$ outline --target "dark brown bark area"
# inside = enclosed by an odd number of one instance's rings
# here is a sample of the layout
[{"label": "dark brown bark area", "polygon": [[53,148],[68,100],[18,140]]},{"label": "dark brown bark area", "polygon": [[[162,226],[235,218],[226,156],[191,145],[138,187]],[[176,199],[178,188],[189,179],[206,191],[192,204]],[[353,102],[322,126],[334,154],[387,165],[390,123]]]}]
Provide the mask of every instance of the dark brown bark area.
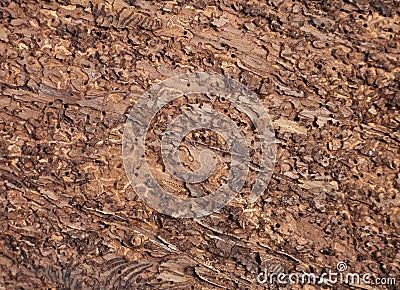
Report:
[{"label": "dark brown bark area", "polygon": [[[16,1],[2,0],[0,6],[0,289],[70,288],[75,289],[146,288],[174,289],[256,289],[265,287],[257,283],[257,274],[269,265],[282,264],[286,272],[303,271],[318,273],[335,268],[338,261],[345,261],[353,272],[370,273],[378,277],[399,277],[400,128],[400,24],[399,1],[288,1],[284,0],[256,1],[106,1],[75,0],[55,1]],[[180,220],[159,214],[144,204],[131,189],[122,164],[121,141],[126,117],[138,97],[157,82],[179,74],[196,71],[217,72],[242,82],[260,97],[269,111],[277,136],[277,165],[267,191],[254,205],[244,205],[239,198],[214,215],[205,218]],[[336,289],[349,287],[334,285]]]}]

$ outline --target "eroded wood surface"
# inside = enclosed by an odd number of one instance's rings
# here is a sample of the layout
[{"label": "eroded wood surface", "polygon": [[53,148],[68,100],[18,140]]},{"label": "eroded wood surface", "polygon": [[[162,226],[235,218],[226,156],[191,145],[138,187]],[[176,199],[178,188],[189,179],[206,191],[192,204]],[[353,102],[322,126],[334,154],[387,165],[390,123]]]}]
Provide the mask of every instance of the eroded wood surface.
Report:
[{"label": "eroded wood surface", "polygon": [[[269,266],[280,265],[288,272],[303,271],[319,273],[334,268],[339,261],[345,261],[353,272],[368,273],[383,277],[399,277],[400,135],[399,3],[395,1],[232,1],[97,1],[84,0],[46,1],[5,1],[0,1],[0,153],[0,288],[6,289],[70,288],[75,289],[220,289],[262,289],[267,287],[257,283],[257,274]],[[159,214],[140,201],[130,186],[122,165],[121,142],[126,116],[139,96],[157,82],[179,74],[196,71],[217,72],[241,82],[258,94],[269,111],[276,132],[277,144],[277,165],[267,191],[255,204],[246,204],[239,197],[220,212],[205,218],[180,220]],[[162,182],[174,192],[182,192],[183,186],[167,178]],[[349,287],[335,284],[336,289]]]}]

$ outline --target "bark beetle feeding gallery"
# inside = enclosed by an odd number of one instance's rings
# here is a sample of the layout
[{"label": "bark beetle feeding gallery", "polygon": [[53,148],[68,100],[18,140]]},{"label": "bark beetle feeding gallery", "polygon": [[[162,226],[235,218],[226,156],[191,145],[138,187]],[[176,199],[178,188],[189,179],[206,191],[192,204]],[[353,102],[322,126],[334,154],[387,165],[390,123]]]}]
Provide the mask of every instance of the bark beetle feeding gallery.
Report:
[{"label": "bark beetle feeding gallery", "polygon": [[[0,289],[280,289],[277,277],[262,284],[256,280],[260,273],[304,273],[320,275],[334,271],[338,262],[346,262],[345,274],[356,272],[399,281],[400,175],[400,65],[400,2],[395,0],[347,1],[266,0],[261,1],[233,0],[154,1],[130,0],[0,0]],[[186,82],[184,77],[197,72],[221,75],[240,83],[250,90],[267,110],[275,136],[276,162],[266,191],[251,203],[251,191],[257,179],[263,152],[257,131],[249,117],[225,96],[206,92],[184,94],[165,104],[153,117],[144,141],[144,159],[156,184],[169,194],[157,210],[140,199],[141,188],[132,188],[136,165],[124,157],[123,146],[134,140],[124,139],[124,131],[131,112],[142,96],[166,80],[181,76],[185,87],[196,86],[196,82]],[[210,202],[203,207],[210,213],[172,208],[165,214],[174,198],[204,200],[229,182],[233,156],[229,141],[244,137],[249,154],[247,175],[242,188],[227,205],[217,199],[214,212]],[[198,118],[203,125],[230,126],[234,135],[203,128],[186,133],[182,123],[190,117]],[[212,109],[218,112],[215,125],[209,122]],[[233,189],[240,187],[243,178],[233,178]],[[234,150],[248,162],[241,145]],[[348,289],[352,286],[335,284],[327,287]],[[290,284],[291,289],[304,289],[301,285]],[[320,285],[306,285],[311,289],[321,289]],[[386,285],[389,290],[397,289],[398,285]],[[194,218],[176,218],[187,215]]]},{"label": "bark beetle feeding gallery", "polygon": [[233,80],[214,73],[210,74],[200,72],[167,79],[149,90],[139,99],[130,113],[125,127],[123,143],[123,150],[125,169],[133,187],[139,196],[149,205],[161,212],[176,217],[197,217],[207,215],[219,210],[235,197],[241,190],[247,178],[247,173],[250,160],[249,148],[245,139],[235,123],[223,114],[212,108],[207,109],[191,104],[184,104],[191,109],[174,119],[163,133],[163,140],[161,151],[166,170],[171,174],[188,183],[198,183],[208,178],[215,168],[215,157],[209,149],[203,150],[199,156],[201,166],[195,173],[183,168],[179,160],[178,148],[185,135],[195,130],[203,129],[214,130],[224,137],[229,147],[231,158],[229,176],[221,187],[209,195],[195,198],[183,198],[169,194],[159,185],[148,168],[145,156],[146,136],[153,117],[167,104],[183,95],[198,93],[206,94],[211,102],[216,98],[223,98],[229,101],[231,106],[235,107],[247,115],[252,123],[260,143],[261,151],[257,172],[258,176],[252,187],[249,203],[253,202],[265,191],[274,168],[275,160],[275,136],[269,117],[263,105],[251,91],[241,84]]}]

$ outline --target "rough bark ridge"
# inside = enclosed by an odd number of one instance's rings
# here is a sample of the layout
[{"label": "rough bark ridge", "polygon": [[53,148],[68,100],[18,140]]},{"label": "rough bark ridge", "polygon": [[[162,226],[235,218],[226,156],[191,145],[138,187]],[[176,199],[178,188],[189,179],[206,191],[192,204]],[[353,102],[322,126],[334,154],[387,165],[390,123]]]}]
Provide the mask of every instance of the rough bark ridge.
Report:
[{"label": "rough bark ridge", "polygon": [[[151,289],[253,289],[280,286],[257,284],[257,274],[265,269],[283,269],[286,273],[304,271],[319,274],[334,268],[339,261],[345,261],[352,272],[370,273],[377,277],[399,277],[400,128],[400,14],[398,1],[293,1],[279,0],[257,1],[101,1],[79,0],[18,1],[2,0],[0,4],[0,269],[0,289],[70,288],[75,289]],[[272,118],[278,144],[276,169],[267,191],[255,204],[245,204],[240,196],[220,212],[206,218],[181,220],[158,214],[139,200],[129,185],[122,163],[121,143],[125,119],[138,97],[155,83],[179,74],[196,71],[217,72],[242,82],[261,98]],[[188,141],[202,146],[220,146],[216,136],[201,132],[187,137]],[[186,100],[171,105],[157,116],[161,121],[178,112]],[[167,178],[161,181],[178,195],[185,187]],[[159,157],[150,147],[148,158],[156,164]],[[220,181],[223,172],[205,188]],[[333,285],[337,289],[350,287],[346,285]]]}]

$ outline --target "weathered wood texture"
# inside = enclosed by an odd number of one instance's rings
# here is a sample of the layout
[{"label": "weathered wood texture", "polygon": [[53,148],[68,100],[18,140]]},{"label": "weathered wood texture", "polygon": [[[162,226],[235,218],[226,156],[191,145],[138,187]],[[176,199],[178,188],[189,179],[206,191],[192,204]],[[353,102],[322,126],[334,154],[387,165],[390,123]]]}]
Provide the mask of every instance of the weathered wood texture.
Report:
[{"label": "weathered wood texture", "polygon": [[[400,194],[400,113],[400,26],[399,1],[293,1],[279,0],[257,1],[99,1],[81,0],[19,1],[1,0],[0,8],[0,289],[70,288],[75,289],[151,289],[169,289],[254,289],[266,287],[257,283],[257,274],[267,266],[281,263],[287,272],[304,270],[317,273],[334,268],[339,261],[346,261],[351,271],[366,272],[383,277],[399,277],[400,222],[399,218]],[[181,220],[158,214],[139,200],[129,185],[122,163],[121,143],[125,118],[139,96],[154,84],[171,76],[194,71],[218,72],[242,82],[261,97],[273,121],[278,144],[277,166],[267,192],[253,205],[245,205],[239,197],[222,211],[206,218]],[[165,180],[166,185],[179,192],[180,186]],[[335,284],[336,289],[349,287]]]}]

